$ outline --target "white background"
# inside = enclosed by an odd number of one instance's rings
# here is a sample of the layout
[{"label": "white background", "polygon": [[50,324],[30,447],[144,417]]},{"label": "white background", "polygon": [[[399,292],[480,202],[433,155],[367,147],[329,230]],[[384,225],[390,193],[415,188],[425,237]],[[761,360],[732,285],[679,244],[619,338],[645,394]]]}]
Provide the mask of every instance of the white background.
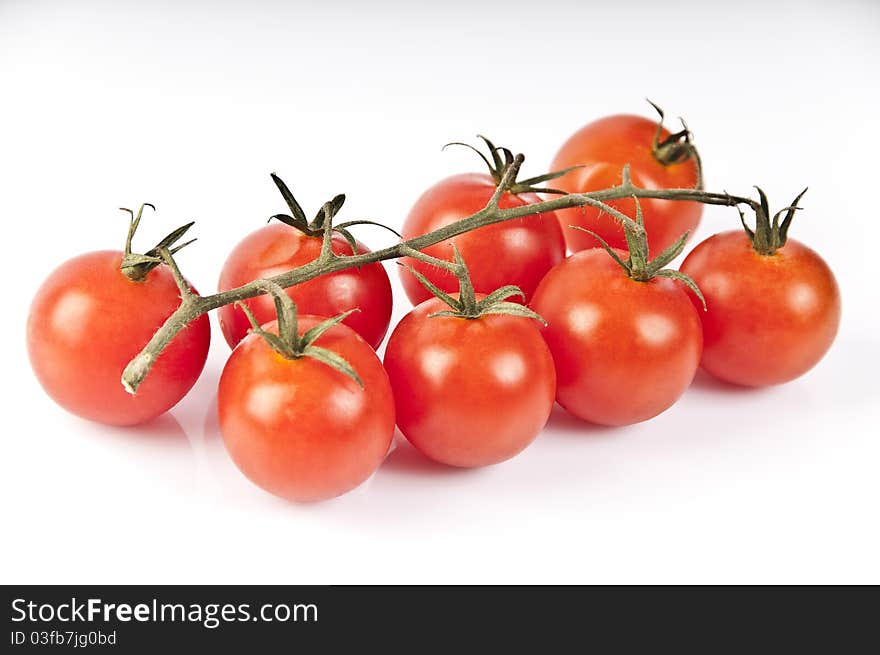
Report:
[{"label": "white background", "polygon": [[[3,329],[0,577],[4,583],[674,582],[880,582],[878,403],[877,184],[880,6],[871,2],[734,3],[724,10],[705,3],[466,2],[290,3],[0,2],[0,217],[3,227]],[[817,369],[790,385],[758,391],[732,390],[701,376],[678,404],[654,421],[614,431],[589,427],[556,412],[544,434],[522,456],[494,468],[459,472],[428,463],[403,443],[367,484],[337,501],[296,507],[266,495],[241,476],[224,453],[214,417],[216,383],[228,350],[216,327],[207,369],[194,390],[172,413],[149,427],[125,430],[95,426],[62,412],[45,396],[29,370],[24,344],[27,304],[53,266],[82,251],[122,246],[127,219],[116,207],[155,202],[135,244],[147,248],[170,229],[195,217],[198,242],[179,257],[184,271],[200,290],[213,290],[224,256],[238,240],[284,206],[267,173],[274,170],[287,180],[310,213],[336,192],[348,193],[345,218],[370,217],[398,226],[420,191],[448,174],[475,169],[476,159],[465,151],[440,152],[441,144],[482,133],[527,154],[526,173],[541,173],[565,137],[594,117],[622,112],[650,114],[645,95],[688,120],[703,154],[708,188],[748,194],[753,183],[763,185],[777,209],[810,184],[791,234],[825,255],[842,286],[844,317],[837,343]],[[708,207],[698,238],[738,224],[734,210]],[[360,237],[374,248],[388,242],[385,233],[367,228]],[[394,317],[409,307],[401,293]]]}]

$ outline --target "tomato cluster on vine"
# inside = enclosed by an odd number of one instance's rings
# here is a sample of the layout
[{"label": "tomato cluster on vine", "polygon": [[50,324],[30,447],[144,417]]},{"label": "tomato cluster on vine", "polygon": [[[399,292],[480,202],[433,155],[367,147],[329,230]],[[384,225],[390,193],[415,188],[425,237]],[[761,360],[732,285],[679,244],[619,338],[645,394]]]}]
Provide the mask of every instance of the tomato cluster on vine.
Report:
[{"label": "tomato cluster on vine", "polygon": [[[702,163],[687,126],[670,133],[660,121],[629,115],[607,116],[580,129],[559,150],[551,173],[518,181],[521,158],[483,138],[488,154],[474,147],[489,172],[454,175],[425,190],[405,219],[398,246],[371,252],[349,230],[364,221],[334,222],[345,196],[327,202],[311,222],[280,177],[272,176],[290,211],[244,238],[223,264],[216,295],[201,298],[181,273],[174,258],[191,223],[176,230],[143,255],[132,251],[132,240],[147,204],[132,213],[124,251],[99,251],[75,257],[59,266],[38,290],[28,318],[27,345],[34,372],[47,393],[65,409],[88,420],[117,425],[139,425],[169,410],[186,395],[203,370],[211,337],[206,311],[218,307],[222,332],[232,350],[221,375],[218,393],[219,426],[228,452],[243,474],[268,492],[297,502],[340,496],[368,479],[387,456],[396,427],[423,456],[452,467],[479,467],[503,462],[525,449],[544,429],[555,402],[583,421],[617,427],[651,419],[671,407],[689,387],[698,369],[734,385],[761,386],[789,382],[810,370],[831,347],[840,321],[840,293],[831,270],[817,253],[787,236],[800,199],[773,215],[763,191],[758,200],[704,192]],[[738,207],[743,229],[716,234],[694,247],[677,271],[669,267],[684,249],[706,202]],[[393,301],[390,281],[381,260],[399,257],[401,281],[413,308],[391,331],[382,360],[376,352],[389,330]],[[132,382],[128,367],[135,361],[145,378]],[[278,285],[293,272],[300,272],[300,283]],[[755,213],[751,228],[741,205]]]}]

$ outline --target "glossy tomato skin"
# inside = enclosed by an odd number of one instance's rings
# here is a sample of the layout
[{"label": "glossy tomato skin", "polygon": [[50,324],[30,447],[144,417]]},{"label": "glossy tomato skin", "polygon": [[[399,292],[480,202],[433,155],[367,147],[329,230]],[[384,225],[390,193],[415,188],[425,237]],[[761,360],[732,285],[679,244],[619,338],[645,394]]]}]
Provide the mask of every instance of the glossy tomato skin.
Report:
[{"label": "glossy tomato skin", "polygon": [[[452,261],[452,243],[457,247],[469,269],[475,290],[479,293],[489,293],[504,285],[515,284],[530,298],[544,274],[565,257],[565,242],[554,213],[548,212],[485,226],[423,249],[426,254]],[[483,209],[496,190],[491,175],[477,173],[456,175],[443,180],[426,191],[409,212],[402,229],[403,239],[410,239],[447,225]],[[449,272],[410,258],[401,258],[402,262],[420,272],[443,291],[451,293],[458,291],[457,279]],[[414,305],[433,297],[408,270],[401,268],[400,273],[405,292]],[[540,202],[540,198],[533,194],[514,195],[506,192],[499,201],[500,208],[518,207]]]},{"label": "glossy tomato skin", "polygon": [[532,306],[548,323],[543,333],[554,359],[557,375],[557,402],[573,415],[594,423],[611,426],[626,425],[650,419],[670,407],[689,386],[699,365],[702,341],[700,320],[687,295],[677,283],[667,278],[656,277],[646,282],[635,281],[602,249],[591,249],[574,254],[550,272],[536,291]]},{"label": "glossy tomato skin", "polygon": [[697,245],[682,264],[681,270],[693,278],[706,298],[707,311],[701,314],[705,341],[701,365],[707,372],[720,379],[735,384],[754,387],[784,383],[803,375],[820,360],[831,346],[839,325],[841,309],[840,293],[834,275],[821,257],[803,244],[791,239],[773,255],[765,256],[755,252],[746,234],[738,230],[715,235]]},{"label": "glossy tomato skin", "polygon": [[456,467],[475,467],[498,463],[513,457],[532,442],[546,423],[554,402],[555,380],[552,358],[533,319],[503,315],[485,315],[477,319],[428,316],[449,308],[435,297],[413,309],[394,329],[387,345],[384,363],[394,391],[399,427],[408,440],[429,459]]},{"label": "glossy tomato skin", "polygon": [[[585,166],[553,181],[554,186],[571,193],[589,192],[620,185],[623,166],[628,163],[633,184],[639,187],[654,189],[675,188],[694,188],[699,180],[696,160],[692,157],[681,163],[664,165],[654,157],[652,146],[657,123],[646,118],[630,115],[615,115],[600,119],[585,126],[565,142],[554,159],[551,171],[581,165]],[[655,255],[663,251],[685,233],[696,229],[702,214],[701,203],[651,199],[640,199],[651,253]],[[595,247],[596,241],[591,235],[568,227],[574,225],[596,232],[612,247],[627,250],[623,229],[613,217],[589,206],[556,211],[569,249],[574,252]],[[631,198],[606,203],[631,217],[635,217],[635,203]],[[670,135],[664,128],[660,141]]]},{"label": "glossy tomato skin", "polygon": [[[314,344],[339,354],[351,364],[364,383],[363,388],[346,375],[312,358],[287,359],[271,349],[259,335],[250,334],[235,348],[224,368],[218,389],[218,409],[220,429],[228,452],[241,471],[258,486],[275,495],[292,501],[315,501],[329,499],[351,490],[366,480],[381,464],[390,447],[395,425],[394,403],[387,375],[373,349],[349,327],[339,324],[324,333]],[[300,334],[322,321],[323,317],[301,316],[299,321]],[[277,323],[273,321],[263,327],[277,333]]]},{"label": "glossy tomato skin", "polygon": [[27,328],[27,347],[33,370],[44,389],[61,407],[82,418],[110,425],[132,425],[145,422],[164,413],[180,401],[197,380],[204,366],[210,341],[210,328],[207,316],[203,315],[185,327],[163,351],[134,396],[126,392],[120,382],[124,367],[138,354],[156,331],[180,304],[180,295],[172,275],[166,266],[155,267],[142,282],[132,282],[120,270],[123,253],[116,251],[98,251],[72,258],[57,268],[40,287],[31,305]]},{"label": "glossy tomato skin", "polygon": [[[360,309],[345,319],[345,323],[356,331],[374,348],[378,347],[387,332],[392,310],[392,292],[387,273],[380,262],[324,275],[286,289],[302,313],[331,317],[353,308]],[[322,239],[309,236],[285,224],[278,223],[266,226],[252,233],[239,243],[228,257],[221,272],[218,288],[221,292],[240,286],[253,280],[270,277],[311,262],[320,254]],[[238,307],[227,305],[218,310],[221,329],[227,342],[232,348],[247,334],[250,324],[244,312]],[[273,320],[276,315],[273,299],[268,294],[244,301],[261,323]],[[332,248],[335,253],[347,255],[352,253],[351,247],[341,235],[334,235]],[[367,248],[358,242],[358,253],[368,252]]]}]

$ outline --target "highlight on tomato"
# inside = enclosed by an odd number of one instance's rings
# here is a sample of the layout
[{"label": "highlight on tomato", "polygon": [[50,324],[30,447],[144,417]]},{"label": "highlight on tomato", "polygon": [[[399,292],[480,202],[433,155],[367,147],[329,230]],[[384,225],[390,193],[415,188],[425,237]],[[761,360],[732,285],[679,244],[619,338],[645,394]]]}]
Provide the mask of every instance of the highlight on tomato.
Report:
[{"label": "highlight on tomato", "polygon": [[[32,302],[27,323],[27,349],[34,373],[47,394],[64,409],[82,418],[110,425],[133,425],[149,421],[170,409],[182,399],[198,379],[206,361],[210,340],[210,326],[207,315],[200,316],[177,334],[156,360],[149,375],[135,395],[126,392],[120,381],[124,368],[147,344],[153,335],[181,304],[181,291],[173,271],[165,262],[186,244],[176,245],[193,223],[178,228],[145,254],[132,253],[132,241],[145,207],[156,208],[147,202],[135,213],[125,208],[131,215],[125,249],[90,252],[70,259],[55,269],[39,288]],[[181,280],[194,293],[190,283]]]},{"label": "highlight on tomato", "polygon": [[525,449],[537,436],[549,418],[555,396],[555,375],[552,357],[537,326],[541,318],[523,305],[508,300],[523,293],[516,287],[508,284],[487,295],[476,294],[461,255],[453,244],[455,267],[417,251],[409,251],[411,259],[456,271],[461,291],[448,295],[415,269],[411,273],[435,296],[413,308],[394,329],[386,347],[384,362],[393,390],[399,429],[415,448],[434,461],[457,467],[480,467],[505,461]]},{"label": "highlight on tomato", "polygon": [[[324,205],[311,223],[287,186],[276,174],[271,175],[292,214],[278,214],[271,217],[280,222],[260,228],[243,239],[232,251],[223,265],[218,286],[220,293],[255,280],[268,278],[314,261],[320,255],[325,231],[343,205],[346,196],[340,194]],[[347,315],[345,323],[359,334],[375,349],[380,345],[388,329],[392,310],[392,291],[387,273],[381,262],[325,274],[288,288],[286,292],[296,303],[302,313],[331,317],[357,307],[360,311]],[[232,348],[247,334],[250,324],[244,310],[234,305],[225,305],[218,310],[218,318],[226,341]],[[332,251],[339,256],[368,252],[367,248],[350,234],[349,227],[360,224],[375,224],[370,221],[356,220],[333,226]],[[242,302],[261,323],[274,319],[275,311],[271,297],[262,295]]]},{"label": "highlight on tomato", "polygon": [[[600,190],[621,184],[623,167],[628,164],[633,185],[648,189],[691,188],[702,189],[702,164],[697,150],[691,141],[691,133],[682,120],[682,130],[672,134],[663,127],[664,111],[650,102],[659,114],[659,122],[633,115],[614,115],[602,118],[588,124],[574,134],[562,145],[552,164],[552,170],[574,168],[554,183],[567,193],[582,193]],[[703,211],[701,203],[654,199],[642,199],[640,205],[652,254],[666,251],[683,233],[691,233],[698,225]],[[627,242],[623,228],[614,217],[594,207],[585,206],[556,211],[569,249],[573,252],[596,247],[591,233],[597,234],[613,248],[627,249]],[[635,209],[633,199],[608,200],[608,205],[631,217]],[[569,225],[579,226],[587,231],[567,230]]]},{"label": "highlight on tomato", "polygon": [[615,211],[618,219],[623,221],[629,252],[614,249],[597,234],[591,235],[601,246],[576,253],[552,269],[537,288],[531,307],[547,321],[543,333],[554,359],[557,378],[557,402],[570,413],[589,422],[611,426],[626,425],[650,419],[671,407],[691,383],[699,364],[702,347],[702,331],[698,313],[681,284],[688,286],[699,296],[699,290],[690,279],[678,271],[665,268],[683,249],[687,233],[653,260],[648,258],[648,245],[641,212],[636,204],[636,223]]},{"label": "highlight on tomato", "polygon": [[[452,262],[452,247],[456,247],[469,265],[472,282],[476,292],[487,294],[506,284],[513,284],[520,288],[528,301],[544,274],[565,257],[565,241],[556,217],[551,211],[480,227],[421,249],[426,255]],[[456,222],[485,208],[494,194],[513,158],[509,149],[497,147],[485,137],[481,137],[488,147],[490,159],[468,144],[448,144],[469,147],[477,153],[488,167],[489,173],[466,173],[446,178],[425,191],[409,212],[402,229],[402,239],[407,240]],[[410,270],[416,271],[444,292],[453,294],[458,288],[456,277],[445,269],[411,258],[403,258],[400,273],[404,289],[411,302],[416,305],[432,297]],[[541,183],[559,177],[564,171],[512,182],[499,198],[498,205],[502,208],[520,207],[542,201],[537,192],[552,193],[559,191],[537,187]]]},{"label": "highlight on tomato", "polygon": [[394,401],[388,377],[372,347],[343,322],[353,309],[329,319],[310,315],[298,316],[297,307],[283,288],[264,280],[260,284],[273,298],[278,318],[260,326],[252,311],[242,306],[252,325],[251,332],[236,346],[223,369],[218,390],[218,411],[220,430],[227,450],[237,467],[255,484],[273,494],[292,501],[314,501],[330,499],[353,489],[370,477],[387,455],[395,427]]},{"label": "highlight on tomato", "polygon": [[755,387],[784,383],[799,377],[815,366],[829,350],[838,330],[841,312],[840,292],[835,278],[827,263],[813,250],[788,236],[789,228],[804,190],[790,206],[770,217],[769,203],[763,191],[759,189],[760,205],[755,207],[756,225],[753,231],[746,223],[744,214],[740,212],[744,229],[717,234],[698,244],[682,263],[681,270],[698,284],[705,299],[707,311],[701,314],[704,338],[701,367],[715,377],[734,384]]}]

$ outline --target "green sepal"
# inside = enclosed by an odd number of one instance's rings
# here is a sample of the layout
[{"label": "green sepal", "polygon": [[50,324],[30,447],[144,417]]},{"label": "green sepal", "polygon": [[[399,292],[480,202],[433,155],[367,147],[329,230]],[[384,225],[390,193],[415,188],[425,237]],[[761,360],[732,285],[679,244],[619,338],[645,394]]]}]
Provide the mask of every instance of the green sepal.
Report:
[{"label": "green sepal", "polygon": [[650,276],[669,265],[672,261],[682,253],[690,233],[688,230],[681,237],[668,247],[649,263],[648,270]]},{"label": "green sepal", "polygon": [[[333,220],[344,205],[346,198],[345,194],[339,194],[329,201],[324,203],[311,223],[308,221],[304,212],[287,185],[273,172],[271,176],[290,209],[292,215],[282,214],[272,215],[269,220],[275,219],[311,237],[320,237],[326,240],[330,238],[328,231],[337,233],[344,238],[350,247],[353,255],[359,254],[359,249],[356,240],[348,228],[357,225],[371,225],[378,226],[390,231],[400,238],[400,234],[395,230],[378,222],[367,220],[355,220],[333,225]],[[327,254],[332,255],[332,251]]]},{"label": "green sepal", "polygon": [[346,241],[351,249],[353,255],[359,254],[359,251],[356,239],[354,237],[348,230],[339,226],[337,226],[332,228],[334,232],[342,236]]},{"label": "green sepal", "polygon": [[692,135],[684,119],[679,118],[683,129],[678,132],[672,133],[661,142],[659,138],[662,132],[665,112],[656,104],[646,97],[646,101],[659,113],[659,119],[652,143],[652,151],[655,158],[658,162],[665,166],[682,163],[693,157],[697,161],[698,177],[697,189],[702,187],[701,163],[696,149],[691,141]]},{"label": "green sepal", "polygon": [[[648,246],[647,235],[644,230],[639,234],[628,224],[624,223],[623,228],[630,250],[627,260],[623,260],[603,238],[593,231],[577,226],[570,225],[569,227],[589,234],[595,238],[601,246],[627,274],[632,279],[642,282],[646,282],[655,277],[666,277],[681,281],[694,291],[701,301],[705,309],[706,305],[704,297],[694,281],[689,276],[676,270],[664,268],[683,252],[689,234],[687,232],[652,260],[648,259]],[[636,198],[636,224],[643,229],[644,223],[640,206]]]},{"label": "green sepal", "polygon": [[284,214],[277,214],[270,216],[267,222],[271,222],[272,218],[304,233],[314,236],[308,223],[297,219],[291,216]]},{"label": "green sepal", "polygon": [[690,276],[680,271],[672,269],[664,269],[657,271],[654,275],[657,277],[664,277],[680,281],[690,288],[700,300],[704,310],[704,311],[708,310],[704,296],[695,282]]},{"label": "green sepal", "polygon": [[406,269],[415,276],[418,281],[433,295],[441,300],[446,304],[456,310],[461,312],[461,303],[448,294],[445,293],[432,283],[422,274],[410,266],[402,262],[396,263]]},{"label": "green sepal", "polygon": [[344,194],[339,194],[323,205],[316,215],[313,221],[313,225],[324,227],[327,221],[332,221],[332,220],[340,210],[344,204],[346,197]]},{"label": "green sepal", "polygon": [[[533,187],[538,184],[562,177],[573,171],[584,167],[582,164],[570,167],[526,179],[519,182],[520,185],[528,187]],[[566,191],[545,189],[540,189],[540,191],[545,193],[550,192],[566,194]]]},{"label": "green sepal", "polygon": [[624,261],[608,243],[598,234],[588,229],[579,226],[569,225],[569,228],[581,231],[591,235],[598,241],[603,249],[622,267],[628,272],[630,271],[630,267],[629,263]]},{"label": "green sepal", "polygon": [[[751,229],[746,221],[744,211],[737,205],[736,207],[743,227],[755,251],[764,256],[771,256],[786,243],[790,226],[797,210],[802,209],[797,205],[809,188],[803,189],[789,206],[785,207],[770,217],[769,203],[766,195],[761,188],[756,186],[759,196],[759,204],[752,203],[751,207],[755,213],[755,228]],[[780,223],[780,217],[786,214]]]},{"label": "green sepal", "polygon": [[[495,170],[500,172],[506,167],[513,158],[512,153],[509,149],[505,148],[501,149],[497,148],[488,138],[482,135],[476,135],[483,140],[488,147],[493,160]],[[503,161],[499,152],[504,152],[505,156]]]},{"label": "green sepal", "polygon": [[349,221],[333,226],[332,230],[342,236],[346,240],[350,247],[353,255],[359,254],[359,249],[356,240],[348,228],[358,225],[370,225],[382,228],[390,232],[400,239],[402,235],[392,228],[375,221],[361,219]]},{"label": "green sepal", "polygon": [[[515,159],[513,153],[509,148],[496,146],[493,142],[483,135],[477,135],[487,146],[491,160],[484,155],[478,148],[463,142],[453,142],[445,144],[443,149],[453,145],[463,146],[475,152],[485,163],[496,186],[500,185],[508,168],[512,165]],[[584,166],[580,165],[543,174],[520,181],[512,180],[506,190],[514,195],[526,193],[537,193],[566,195],[566,191],[554,188],[540,187],[539,185],[545,182],[562,177],[572,171]]]},{"label": "green sepal", "polygon": [[789,207],[782,211],[787,211],[786,215],[778,229],[780,245],[784,245],[786,243],[788,236],[788,231],[796,211],[801,208],[797,206],[799,202],[808,190],[806,186],[796,197]]},{"label": "green sepal", "polygon": [[355,220],[349,221],[336,225],[334,229],[345,229],[357,225],[370,225],[382,228],[390,232],[399,238],[402,238],[402,235],[394,229],[381,223],[365,219]]},{"label": "green sepal", "polygon": [[506,285],[494,291],[486,296],[477,303],[478,310],[508,299],[514,296],[518,296],[525,301],[526,297],[522,290],[516,285]]},{"label": "green sepal", "polygon": [[636,211],[636,224],[643,229],[640,235],[633,230],[629,229],[627,225],[623,225],[625,237],[628,246],[630,270],[632,274],[638,275],[642,271],[647,270],[649,253],[648,245],[640,203],[637,198],[633,195]]},{"label": "green sepal", "polygon": [[305,332],[300,338],[300,344],[302,348],[307,348],[313,344],[318,338],[334,326],[344,321],[350,315],[361,310],[355,308],[337,315],[322,322],[314,326]]},{"label": "green sepal", "polygon": [[318,346],[310,345],[303,351],[302,356],[309,357],[318,361],[346,375],[356,382],[362,388],[364,387],[364,383],[355,370],[343,357],[327,349]]},{"label": "green sepal", "polygon": [[507,315],[533,319],[546,326],[547,322],[538,314],[526,306],[517,303],[502,301],[488,306],[480,310],[480,315]]},{"label": "green sepal", "polygon": [[257,334],[263,338],[270,346],[275,351],[286,355],[287,351],[287,345],[278,335],[264,330],[257,320],[253,313],[247,305],[240,301],[236,301],[235,305],[244,312],[251,325],[249,332]]},{"label": "green sepal", "polygon": [[143,254],[132,252],[132,241],[141,221],[144,208],[149,207],[155,211],[155,206],[150,203],[143,203],[136,213],[126,207],[119,210],[129,213],[131,217],[123,256],[120,269],[130,280],[138,282],[144,280],[149,272],[164,262],[160,252],[165,249],[172,255],[196,240],[192,239],[181,244],[176,244],[194,224],[194,220],[177,228],[167,235],[152,248]]},{"label": "green sepal", "polygon": [[477,302],[476,296],[466,264],[457,248],[453,243],[454,263],[434,257],[408,247],[403,248],[404,254],[410,257],[446,270],[456,275],[459,282],[459,298],[457,299],[439,289],[423,275],[401,261],[397,263],[409,270],[430,293],[445,303],[450,309],[431,313],[428,318],[441,317],[452,317],[468,319],[477,319],[482,316],[493,314],[504,314],[534,319],[546,324],[542,317],[523,305],[506,301],[510,297],[519,296],[525,300],[525,295],[520,288],[514,285],[506,285],[498,288]]},{"label": "green sepal", "polygon": [[458,276],[459,286],[459,300],[465,311],[476,311],[476,294],[466,265],[456,245],[452,243],[453,256],[455,263],[460,271],[464,271],[466,273]]},{"label": "green sepal", "polygon": [[302,357],[310,357],[346,375],[363,387],[363,382],[354,369],[343,357],[324,348],[314,345],[317,340],[330,329],[341,322],[358,309],[352,309],[327,319],[309,329],[301,337],[298,332],[298,316],[296,304],[281,286],[268,280],[259,280],[257,286],[274,297],[278,327],[278,335],[263,329],[248,306],[241,302],[235,304],[244,311],[252,327],[250,331],[260,336],[272,349],[288,359],[298,359]]},{"label": "green sepal", "polygon": [[308,225],[308,221],[303,210],[285,183],[274,172],[270,174],[272,179],[281,193],[292,214],[292,218],[301,224]]}]

